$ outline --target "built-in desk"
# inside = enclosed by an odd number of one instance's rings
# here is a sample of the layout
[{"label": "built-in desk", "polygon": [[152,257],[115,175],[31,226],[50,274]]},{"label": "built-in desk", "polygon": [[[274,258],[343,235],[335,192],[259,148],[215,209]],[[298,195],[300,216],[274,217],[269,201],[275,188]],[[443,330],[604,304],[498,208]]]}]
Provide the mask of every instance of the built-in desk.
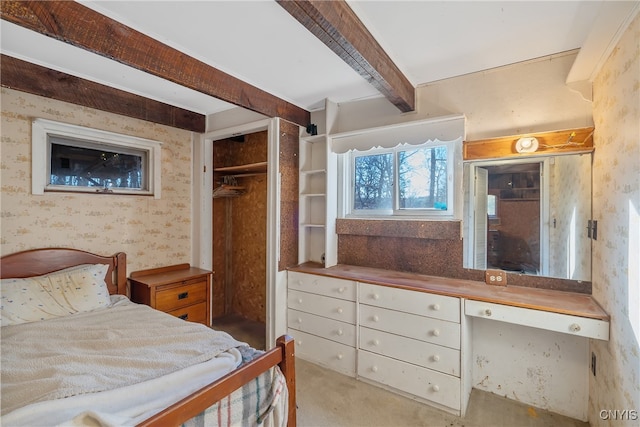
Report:
[{"label": "built-in desk", "polygon": [[[590,374],[589,339],[609,340],[609,316],[591,295],[571,292],[515,286],[494,286],[481,282],[346,265],[325,268],[318,264],[306,263],[289,269],[289,334],[298,340],[300,356],[341,372],[426,402],[459,415],[464,415],[472,387],[484,390],[578,419],[586,420],[588,401],[588,378]],[[326,305],[326,314],[318,310]],[[306,313],[314,310],[314,317]],[[350,313],[348,320],[341,318]],[[325,328],[318,333],[320,324]]]}]

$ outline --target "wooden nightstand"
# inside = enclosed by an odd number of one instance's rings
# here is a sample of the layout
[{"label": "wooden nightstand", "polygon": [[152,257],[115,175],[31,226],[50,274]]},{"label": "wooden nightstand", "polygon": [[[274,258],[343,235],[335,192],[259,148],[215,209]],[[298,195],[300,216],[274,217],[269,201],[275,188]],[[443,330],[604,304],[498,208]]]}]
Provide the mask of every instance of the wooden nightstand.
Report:
[{"label": "wooden nightstand", "polygon": [[188,264],[180,264],[165,267],[143,270],[132,272],[129,278],[131,297],[133,302],[146,304],[156,309],[186,320],[201,323],[207,326],[211,326],[211,271],[192,267]]}]

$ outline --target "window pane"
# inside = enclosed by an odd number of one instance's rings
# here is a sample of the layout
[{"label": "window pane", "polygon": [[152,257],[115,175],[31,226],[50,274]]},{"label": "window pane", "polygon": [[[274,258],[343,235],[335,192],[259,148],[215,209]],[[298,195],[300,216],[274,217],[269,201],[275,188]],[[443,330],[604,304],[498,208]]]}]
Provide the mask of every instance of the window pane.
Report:
[{"label": "window pane", "polygon": [[439,147],[426,147],[398,152],[399,182],[399,209],[432,209],[447,210],[447,150],[445,146]]},{"label": "window pane", "polygon": [[354,210],[389,210],[393,209],[393,157],[392,153],[355,157],[354,204]]},{"label": "window pane", "polygon": [[146,160],[146,152],[141,150],[139,154],[134,154],[96,149],[79,146],[72,146],[61,144],[51,143],[51,165],[50,184],[55,185],[78,187],[121,188],[143,190],[146,186],[143,171]]}]

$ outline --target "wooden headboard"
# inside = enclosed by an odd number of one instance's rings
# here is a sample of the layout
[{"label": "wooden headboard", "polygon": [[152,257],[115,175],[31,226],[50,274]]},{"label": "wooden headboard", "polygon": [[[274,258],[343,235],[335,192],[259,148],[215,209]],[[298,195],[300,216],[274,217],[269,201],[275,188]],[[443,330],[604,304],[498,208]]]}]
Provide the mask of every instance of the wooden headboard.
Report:
[{"label": "wooden headboard", "polygon": [[61,248],[42,248],[13,253],[0,258],[0,278],[22,278],[42,275],[80,264],[108,264],[109,268],[105,280],[107,284],[110,294],[118,294],[127,295],[126,253],[120,252],[112,256],[103,256],[75,249]]}]

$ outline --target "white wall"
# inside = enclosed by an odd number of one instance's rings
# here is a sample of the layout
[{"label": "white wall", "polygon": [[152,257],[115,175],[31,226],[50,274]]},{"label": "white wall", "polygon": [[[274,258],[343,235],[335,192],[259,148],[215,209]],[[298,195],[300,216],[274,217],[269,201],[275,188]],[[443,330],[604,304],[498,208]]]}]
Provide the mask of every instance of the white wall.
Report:
[{"label": "white wall", "polygon": [[577,52],[570,52],[450,79],[444,80],[419,87],[416,94],[416,112],[401,113],[385,99],[379,98],[339,105],[338,128],[333,133],[460,113],[467,116],[467,140],[472,140],[525,133],[588,127],[593,125],[591,102],[587,101],[578,93],[566,86],[565,79],[576,57]]},{"label": "white wall", "polygon": [[478,318],[473,318],[472,387],[491,392],[508,398],[574,418],[586,421],[588,410],[588,340],[582,337]]}]

